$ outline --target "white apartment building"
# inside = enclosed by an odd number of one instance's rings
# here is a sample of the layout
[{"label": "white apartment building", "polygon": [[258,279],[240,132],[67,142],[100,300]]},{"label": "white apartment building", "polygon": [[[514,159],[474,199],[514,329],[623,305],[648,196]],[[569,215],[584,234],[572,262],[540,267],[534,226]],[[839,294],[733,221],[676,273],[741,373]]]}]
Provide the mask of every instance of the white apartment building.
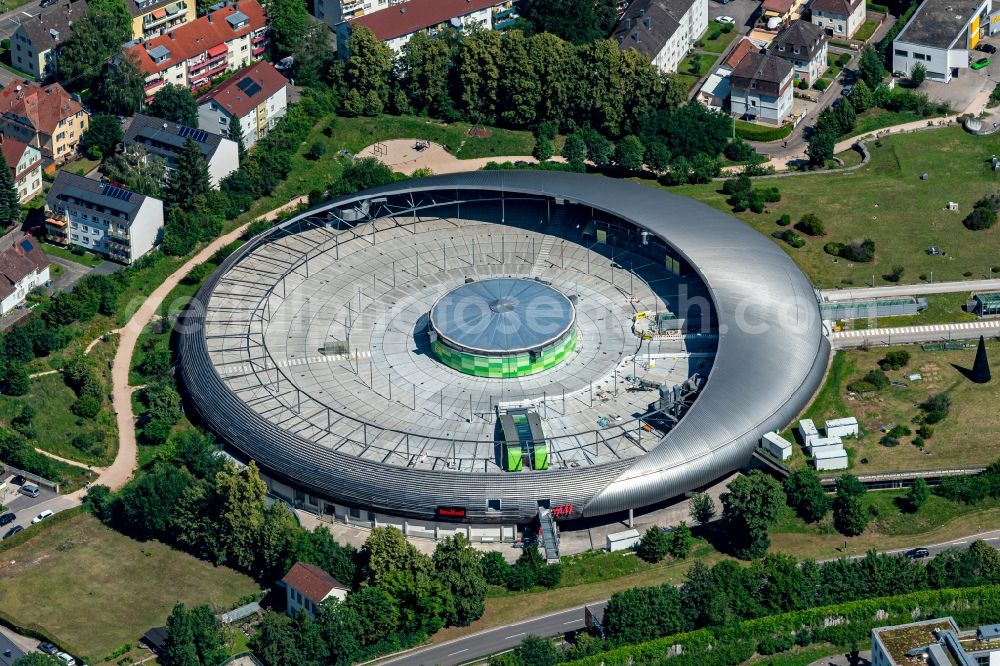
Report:
[{"label": "white apartment building", "polygon": [[621,50],[634,49],[641,53],[663,73],[676,72],[680,63],[693,45],[708,28],[708,0],[636,0],[628,6],[611,37],[617,41]]},{"label": "white apartment building", "polygon": [[168,170],[174,169],[179,151],[189,139],[195,142],[207,164],[211,187],[217,188],[221,180],[239,168],[239,150],[235,142],[216,133],[197,128],[191,128],[158,118],[141,114],[135,114],[124,134],[124,143],[126,147],[136,145],[140,146],[148,153],[163,158]]},{"label": "white apartment building", "polygon": [[0,315],[4,315],[22,303],[33,289],[46,285],[50,279],[50,262],[46,254],[38,248],[30,238],[26,237],[0,253]]},{"label": "white apartment building", "polygon": [[893,42],[892,70],[908,76],[919,62],[926,68],[928,79],[946,82],[959,75],[961,70],[968,68],[975,56],[973,49],[991,27],[991,0],[929,0],[919,4],[913,16]]},{"label": "white apartment building", "polygon": [[39,149],[23,142],[0,135],[0,150],[3,154],[4,159],[11,170],[14,183],[18,193],[19,201],[23,203],[31,199],[42,190],[42,157]]},{"label": "white apartment building", "polygon": [[46,196],[46,221],[50,240],[64,244],[76,245],[124,264],[130,264],[154,248],[161,241],[164,224],[164,212],[161,200],[61,170]]},{"label": "white apartment building", "polygon": [[245,149],[249,149],[270,131],[287,110],[287,91],[289,82],[269,62],[262,62],[247,67],[199,98],[199,128],[206,131],[216,133],[229,138],[229,125],[233,117],[238,117]]}]

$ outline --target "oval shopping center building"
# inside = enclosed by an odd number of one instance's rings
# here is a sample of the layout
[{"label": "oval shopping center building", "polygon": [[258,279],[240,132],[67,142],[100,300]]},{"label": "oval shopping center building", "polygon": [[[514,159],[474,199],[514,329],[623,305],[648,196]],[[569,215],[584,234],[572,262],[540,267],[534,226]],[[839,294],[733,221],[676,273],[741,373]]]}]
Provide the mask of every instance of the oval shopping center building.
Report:
[{"label": "oval shopping center building", "polygon": [[656,505],[747,467],[763,433],[785,427],[806,404],[820,384],[830,354],[812,285],[780,248],[732,216],[666,191],[599,176],[537,171],[487,171],[404,181],[327,201],[276,226],[237,249],[205,284],[179,325],[180,375],[187,403],[238,459],[256,461],[273,493],[305,509],[360,526],[395,524],[410,535],[441,536],[459,529],[475,539],[510,539],[515,527],[542,515],[566,519],[597,517]]}]

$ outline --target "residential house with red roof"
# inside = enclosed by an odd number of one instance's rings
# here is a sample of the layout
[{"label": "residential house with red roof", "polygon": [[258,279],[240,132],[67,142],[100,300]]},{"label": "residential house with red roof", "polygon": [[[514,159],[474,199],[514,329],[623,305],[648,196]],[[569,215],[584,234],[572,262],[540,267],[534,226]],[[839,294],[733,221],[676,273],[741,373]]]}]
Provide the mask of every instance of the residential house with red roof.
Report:
[{"label": "residential house with red roof", "polygon": [[26,237],[0,253],[0,315],[4,315],[22,303],[32,290],[46,285],[50,278],[50,262],[47,255],[41,251],[30,237]]},{"label": "residential house with red roof", "polygon": [[323,601],[329,598],[333,598],[341,600],[345,599],[349,589],[321,568],[314,565],[301,562],[296,562],[280,582],[286,588],[286,612],[294,618],[302,609],[315,618],[317,608]]},{"label": "residential house with red roof", "polygon": [[334,25],[340,57],[348,57],[348,44],[353,26],[364,25],[381,41],[388,45],[397,55],[413,35],[422,32],[432,36],[447,28],[466,30],[474,27],[502,30],[511,26],[516,15],[512,0],[408,0],[376,12],[368,13],[349,21],[342,21]]},{"label": "residential house with red roof", "polygon": [[244,146],[247,150],[264,136],[287,111],[287,95],[288,81],[270,62],[259,62],[243,69],[199,98],[199,128],[208,132],[216,133],[229,138],[229,125],[233,117],[239,119]]},{"label": "residential house with red roof", "polygon": [[24,203],[42,191],[42,161],[41,152],[36,148],[20,141],[0,135],[0,149],[7,164],[11,171],[20,202]]},{"label": "residential house with red roof", "polygon": [[78,102],[57,83],[42,86],[28,81],[14,80],[0,92],[0,133],[6,136],[33,146],[39,149],[43,157],[62,163],[73,156],[82,135],[89,125],[89,115]]},{"label": "residential house with red roof", "polygon": [[126,0],[125,4],[132,21],[131,30],[133,39],[145,40],[165,33],[185,23],[194,21],[196,17],[196,0]]},{"label": "residential house with red roof", "polygon": [[257,0],[239,0],[230,2],[206,15],[170,31],[165,34],[131,46],[125,52],[146,75],[145,91],[148,103],[164,85],[170,83],[196,90],[210,86],[212,79],[230,71],[238,70],[261,58],[267,46],[267,17]]}]

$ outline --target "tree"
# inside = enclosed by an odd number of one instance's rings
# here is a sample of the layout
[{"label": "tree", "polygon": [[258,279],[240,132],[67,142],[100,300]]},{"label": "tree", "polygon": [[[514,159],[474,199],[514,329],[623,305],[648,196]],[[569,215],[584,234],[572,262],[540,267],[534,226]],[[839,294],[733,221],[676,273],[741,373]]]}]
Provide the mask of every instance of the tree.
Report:
[{"label": "tree", "polygon": [[63,662],[53,656],[37,652],[29,652],[13,662],[13,666],[63,666]]},{"label": "tree", "polygon": [[553,147],[551,141],[543,135],[536,138],[532,154],[534,158],[540,162],[545,162],[553,156]]},{"label": "tree", "polygon": [[85,87],[101,74],[104,66],[116,54],[120,52],[121,45],[130,39],[132,20],[126,8],[122,3],[111,0],[97,0],[88,3],[86,15],[74,22],[72,32],[59,49],[58,66],[58,75],[60,80],[75,80],[81,87]]},{"label": "tree", "polygon": [[910,512],[917,512],[924,505],[929,498],[930,492],[929,488],[926,482],[923,478],[916,479],[905,497],[905,504]]},{"label": "tree", "polygon": [[486,591],[486,583],[479,553],[472,548],[467,538],[459,533],[439,543],[432,558],[438,579],[450,588],[455,610],[453,617],[449,619],[449,624],[465,626],[481,617],[485,609],[484,602]]},{"label": "tree", "polygon": [[815,523],[822,519],[830,509],[830,499],[826,494],[818,476],[812,469],[807,468],[793,471],[783,483],[788,505],[793,508],[798,516],[809,523]]},{"label": "tree", "polygon": [[869,515],[865,510],[860,497],[847,495],[838,492],[833,502],[833,518],[835,528],[842,534],[846,536],[855,536],[861,534],[867,526]]},{"label": "tree", "polygon": [[187,138],[177,155],[175,167],[169,174],[166,191],[166,198],[173,208],[183,212],[194,211],[197,197],[207,194],[210,188],[210,182],[207,163],[198,146],[191,138]]},{"label": "tree", "polygon": [[187,87],[175,84],[167,84],[158,91],[147,110],[148,115],[157,117],[189,127],[198,127],[198,108],[197,101]]},{"label": "tree", "polygon": [[484,578],[487,584],[501,586],[506,585],[510,567],[503,555],[496,551],[488,551],[482,554],[481,563]]},{"label": "tree", "polygon": [[871,89],[864,80],[858,80],[849,94],[848,98],[856,113],[860,113],[872,107],[874,103]]},{"label": "tree", "polygon": [[226,657],[226,652],[223,644],[221,631],[214,615],[208,605],[202,605],[189,610],[181,602],[173,608],[166,625],[168,636],[161,661],[164,666],[197,666],[221,663]]},{"label": "tree", "polygon": [[259,533],[263,523],[263,510],[266,505],[267,487],[260,477],[255,462],[251,461],[248,466],[238,470],[233,467],[226,468],[217,475],[215,483],[219,509],[218,523],[219,527],[218,539],[220,551],[228,562],[243,570],[250,570],[255,562],[254,557]]},{"label": "tree", "polygon": [[168,380],[161,379],[147,385],[141,392],[139,397],[141,401],[147,408],[147,413],[151,418],[164,420],[172,424],[177,422],[181,416],[181,398],[172,382]]},{"label": "tree", "polygon": [[27,394],[30,389],[30,379],[29,374],[26,368],[23,364],[16,361],[11,361],[0,365],[0,386],[4,393],[13,396],[22,396]]},{"label": "tree", "polygon": [[0,197],[0,227],[6,228],[20,221],[20,207],[19,198],[13,178],[11,169],[3,162],[0,166]]},{"label": "tree", "polygon": [[818,216],[811,212],[805,214],[795,225],[795,229],[810,236],[820,236],[825,235],[825,226]]},{"label": "tree", "polygon": [[109,114],[115,115],[130,116],[142,109],[145,95],[144,91],[145,75],[137,66],[135,56],[129,54],[105,64],[101,75],[95,80],[90,99],[92,104]]},{"label": "tree", "polygon": [[117,153],[107,157],[101,167],[105,177],[109,180],[123,185],[132,191],[149,196],[161,197],[161,185],[166,179],[166,167],[165,162],[161,157],[149,154],[142,146],[135,145],[126,147],[123,153]]},{"label": "tree", "polygon": [[675,559],[686,559],[691,550],[693,539],[692,534],[690,529],[683,520],[669,535],[667,552]]},{"label": "tree", "polygon": [[578,134],[574,133],[566,137],[563,147],[560,154],[566,159],[569,164],[575,168],[582,168],[586,159],[587,149],[585,142]]},{"label": "tree", "polygon": [[252,639],[250,645],[255,655],[265,662],[269,666],[282,666],[286,664],[303,664],[307,662],[299,647],[296,634],[292,625],[292,619],[281,613],[267,612]]},{"label": "tree", "polygon": [[238,152],[238,158],[241,164],[245,158],[245,141],[239,116],[235,115],[230,116],[226,134],[228,138],[237,144]]},{"label": "tree", "polygon": [[335,71],[337,61],[330,40],[330,28],[322,21],[310,20],[306,27],[302,38],[294,53],[294,79],[297,84],[310,88],[328,81],[332,78],[331,73]]},{"label": "tree", "polygon": [[302,42],[310,18],[305,2],[301,0],[269,0],[266,4],[266,8],[274,50],[279,55],[286,55],[295,52]]},{"label": "tree", "polygon": [[852,497],[863,497],[867,492],[867,487],[854,476],[850,474],[845,473],[838,478],[835,485],[836,493]]},{"label": "tree", "polygon": [[809,158],[810,164],[817,166],[823,166],[828,161],[833,158],[837,135],[834,128],[821,128],[818,123],[808,141],[807,152]]},{"label": "tree", "polygon": [[[499,121],[510,126],[518,127],[533,126],[538,120],[537,115],[541,100],[546,93],[543,89],[536,69],[538,62],[528,54],[533,43],[520,31],[512,30],[504,32],[500,41],[500,57],[506,64],[498,84],[497,95],[498,117]],[[537,132],[539,136],[544,136],[551,141],[556,137]],[[552,121],[546,119],[540,119],[543,123]]]},{"label": "tree", "polygon": [[359,94],[364,93],[368,98],[359,111],[368,115],[378,115],[387,107],[389,99],[389,82],[393,65],[393,52],[389,47],[375,37],[373,33],[363,26],[353,24],[347,46],[349,53],[345,68],[345,82],[349,90]]},{"label": "tree", "polygon": [[585,0],[581,2],[577,0],[537,0],[529,4],[525,17],[531,29],[536,33],[551,33],[575,44],[587,44],[607,37],[617,20],[616,6],[614,0]]},{"label": "tree", "polygon": [[499,83],[507,63],[503,62],[502,37],[495,31],[478,30],[465,35],[458,45],[454,59],[456,72],[453,78],[453,94],[457,106],[464,111],[469,119],[476,122],[491,123],[496,122],[499,103]]},{"label": "tree", "polygon": [[668,535],[662,531],[659,527],[654,525],[646,530],[641,539],[636,550],[637,555],[646,562],[656,563],[662,560],[667,554],[670,543]]},{"label": "tree", "polygon": [[723,504],[723,516],[727,523],[735,554],[742,559],[752,559],[762,556],[769,546],[768,528],[777,518],[781,507],[786,501],[779,482],[755,469],[747,475],[738,477],[726,487],[728,492],[722,494],[720,498]]},{"label": "tree", "polygon": [[915,64],[910,73],[909,81],[911,86],[915,88],[919,87],[926,79],[927,75],[927,68],[921,63]]},{"label": "tree", "polygon": [[869,88],[873,90],[881,84],[887,73],[881,57],[875,49],[870,46],[866,46],[862,51],[858,67],[858,72],[861,80],[865,82]]},{"label": "tree", "polygon": [[856,124],[856,114],[853,105],[845,101],[835,107],[835,115],[839,131],[839,135],[844,135],[852,131]]},{"label": "tree", "polygon": [[344,168],[340,180],[333,189],[337,195],[347,194],[393,182],[396,178],[396,174],[387,166],[372,156],[354,160]]},{"label": "tree", "polygon": [[121,124],[115,116],[109,115],[96,115],[91,118],[89,128],[81,135],[80,148],[91,157],[95,159],[102,159],[113,153],[123,138],[123,133]]},{"label": "tree", "polygon": [[638,643],[687,630],[690,625],[685,615],[680,593],[676,587],[668,584],[656,587],[634,588],[613,594],[609,600],[603,616],[603,622],[606,637],[611,641],[618,643]]},{"label": "tree", "polygon": [[692,495],[689,502],[690,508],[689,512],[692,519],[700,525],[704,525],[711,521],[715,516],[716,512],[715,504],[710,495],[704,492],[700,492]]},{"label": "tree", "polygon": [[559,660],[559,654],[551,640],[538,637],[534,635],[528,635],[514,651],[517,659],[524,666],[554,666]]},{"label": "tree", "polygon": [[640,139],[634,135],[628,135],[621,140],[617,145],[615,159],[619,166],[630,171],[641,171],[643,167],[643,159],[645,155],[645,148]]}]

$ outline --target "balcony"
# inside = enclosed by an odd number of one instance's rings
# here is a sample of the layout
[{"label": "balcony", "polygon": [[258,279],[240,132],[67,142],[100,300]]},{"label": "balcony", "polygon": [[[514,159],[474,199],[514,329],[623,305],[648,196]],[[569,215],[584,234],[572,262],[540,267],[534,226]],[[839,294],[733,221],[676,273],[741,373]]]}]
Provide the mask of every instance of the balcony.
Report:
[{"label": "balcony", "polygon": [[516,14],[516,9],[512,6],[505,9],[498,10],[494,15],[494,19],[498,20],[509,17]]},{"label": "balcony", "polygon": [[163,79],[157,79],[152,81],[151,81],[144,84],[144,90],[147,94],[151,93],[155,89],[157,89],[166,83]]},{"label": "balcony", "polygon": [[363,0],[356,0],[354,1],[342,2],[342,12],[345,14],[350,14],[363,7]]},{"label": "balcony", "polygon": [[197,73],[197,78],[191,77],[189,88],[193,90],[209,84],[212,77],[227,71],[227,62],[223,62],[222,64],[209,70]]},{"label": "balcony", "polygon": [[263,42],[267,39],[267,33],[263,33],[256,36],[251,39],[252,43],[255,45],[259,44]]},{"label": "balcony", "polygon": [[162,17],[154,18],[156,11],[144,17],[143,28],[144,32],[150,32],[173,21],[182,20],[186,12],[184,7],[180,6],[176,6],[173,10],[169,10]]},{"label": "balcony", "polygon": [[224,63],[229,51],[223,51],[222,53],[209,57],[193,65],[189,65],[189,76],[201,76],[201,70],[205,68],[214,66],[221,62]]},{"label": "balcony", "polygon": [[266,44],[261,46],[253,49],[252,53],[254,57],[256,57],[262,54],[266,49]]},{"label": "balcony", "polygon": [[494,22],[494,30],[502,31],[510,28],[514,26],[516,22],[516,17],[499,20]]}]

